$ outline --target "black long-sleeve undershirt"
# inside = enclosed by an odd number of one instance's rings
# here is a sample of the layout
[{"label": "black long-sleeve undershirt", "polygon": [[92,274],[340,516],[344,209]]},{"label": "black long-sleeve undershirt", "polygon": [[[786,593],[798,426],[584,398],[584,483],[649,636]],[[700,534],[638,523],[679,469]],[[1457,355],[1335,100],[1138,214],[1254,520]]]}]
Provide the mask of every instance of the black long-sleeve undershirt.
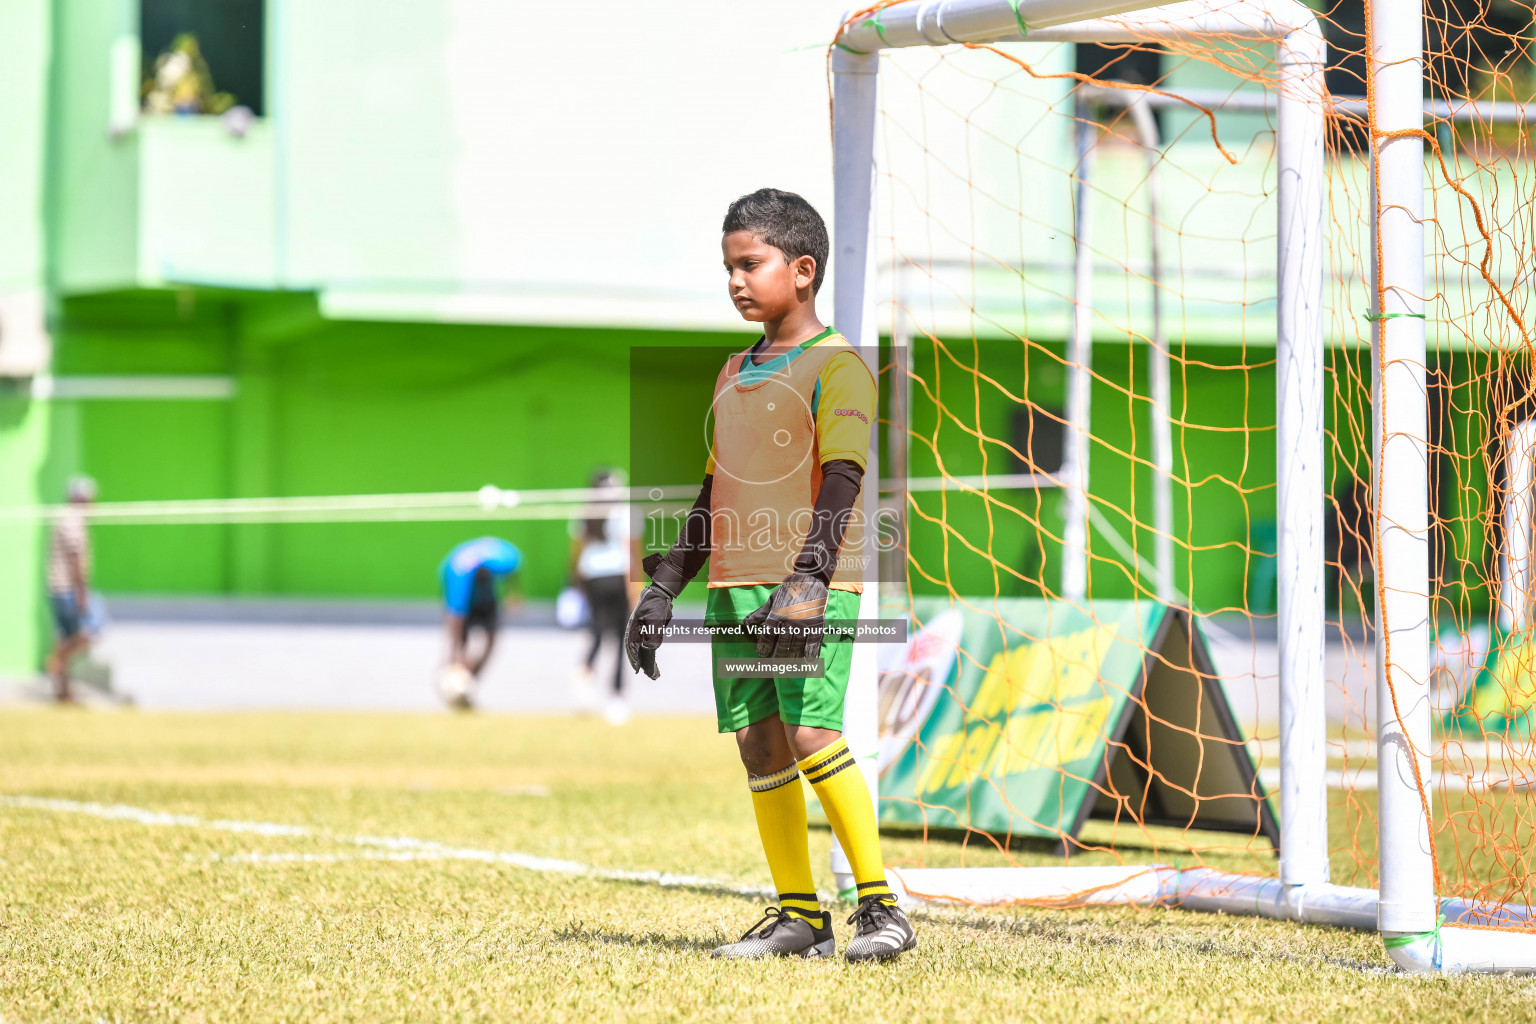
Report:
[{"label": "black long-sleeve undershirt", "polygon": [[795,572],[817,577],[828,584],[836,571],[838,555],[861,488],[864,469],[851,460],[836,459],[823,464],[821,486],[814,509],[813,521],[804,546],[794,565]]},{"label": "black long-sleeve undershirt", "polygon": [[665,555],[653,554],[643,559],[642,566],[654,583],[675,598],[700,571],[708,559],[711,548],[711,511],[713,474],[706,474],[700,492],[686,518],[679,539]]}]

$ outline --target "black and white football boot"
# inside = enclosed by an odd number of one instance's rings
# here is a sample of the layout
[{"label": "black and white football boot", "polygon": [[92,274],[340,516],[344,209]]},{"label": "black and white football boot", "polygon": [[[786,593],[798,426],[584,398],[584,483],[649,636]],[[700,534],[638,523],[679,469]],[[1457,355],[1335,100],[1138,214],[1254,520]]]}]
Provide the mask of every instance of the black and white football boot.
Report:
[{"label": "black and white football boot", "polygon": [[831,925],[830,914],[822,911],[820,928],[801,918],[787,914],[778,907],[768,907],[764,916],[745,933],[739,941],[718,947],[710,954],[716,958],[764,958],[774,956],[820,959],[835,955],[836,945]]},{"label": "black and white football boot", "polygon": [[917,938],[906,916],[889,895],[864,897],[847,922],[855,927],[855,933],[843,954],[848,962],[895,959],[900,953],[917,947]]}]

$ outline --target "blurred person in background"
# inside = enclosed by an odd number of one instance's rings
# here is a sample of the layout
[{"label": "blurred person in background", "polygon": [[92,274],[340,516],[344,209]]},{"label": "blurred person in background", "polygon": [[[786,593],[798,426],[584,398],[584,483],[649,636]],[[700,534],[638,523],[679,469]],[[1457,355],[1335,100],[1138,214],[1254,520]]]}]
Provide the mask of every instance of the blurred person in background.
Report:
[{"label": "blurred person in background", "polygon": [[222,114],[234,106],[235,97],[230,94],[216,91],[212,75],[196,36],[191,33],[180,33],[173,41],[170,47],[155,59],[151,77],[142,86],[144,113],[154,115],[172,115]]},{"label": "blurred person in background", "polygon": [[[483,670],[494,650],[499,622],[499,607],[504,590],[513,608],[521,607],[521,597],[515,582],[522,560],[519,548],[502,538],[487,536],[467,541],[455,547],[440,565],[440,577],[446,610],[445,618],[449,647],[448,663],[439,677],[439,686],[446,701],[452,706],[467,709],[471,706],[473,684]],[[478,629],[482,638],[477,654],[471,651],[470,632]]]},{"label": "blurred person in background", "polygon": [[[602,710],[608,723],[619,726],[628,721],[629,710],[624,691],[624,658],[622,654],[624,632],[638,586],[629,580],[631,561],[638,558],[638,548],[630,530],[627,506],[616,503],[605,516],[571,521],[572,542],[569,575],[586,597],[590,611],[591,646],[583,664],[577,668],[573,684],[573,700],[578,712],[594,711],[599,698],[594,683],[595,664],[605,637],[612,638],[615,659],[611,690]],[[591,478],[592,489],[619,488],[624,484],[618,471],[600,468]]]},{"label": "blurred person in background", "polygon": [[90,589],[91,551],[85,511],[96,496],[96,483],[88,476],[74,476],[68,483],[66,492],[67,504],[54,523],[50,537],[47,564],[47,582],[49,602],[57,637],[55,645],[47,660],[47,670],[54,683],[56,699],[63,704],[74,701],[69,674],[71,663],[88,649],[89,639],[84,628],[84,620],[90,609]]}]

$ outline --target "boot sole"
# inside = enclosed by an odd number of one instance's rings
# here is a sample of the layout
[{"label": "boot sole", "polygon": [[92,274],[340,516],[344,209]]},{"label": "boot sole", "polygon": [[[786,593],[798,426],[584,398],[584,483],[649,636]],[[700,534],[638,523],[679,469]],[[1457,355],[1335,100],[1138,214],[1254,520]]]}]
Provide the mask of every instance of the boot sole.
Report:
[{"label": "boot sole", "polygon": [[880,962],[893,960],[903,953],[916,948],[918,944],[917,936],[913,935],[911,939],[904,945],[894,950],[885,950],[855,957],[845,955],[846,962],[857,963],[876,961]]},{"label": "boot sole", "polygon": [[711,958],[722,959],[767,959],[774,956],[789,958],[812,959],[829,959],[836,955],[836,941],[834,936],[811,945],[802,951],[776,954],[767,953],[750,955],[739,955],[723,954],[718,950],[711,952]]}]

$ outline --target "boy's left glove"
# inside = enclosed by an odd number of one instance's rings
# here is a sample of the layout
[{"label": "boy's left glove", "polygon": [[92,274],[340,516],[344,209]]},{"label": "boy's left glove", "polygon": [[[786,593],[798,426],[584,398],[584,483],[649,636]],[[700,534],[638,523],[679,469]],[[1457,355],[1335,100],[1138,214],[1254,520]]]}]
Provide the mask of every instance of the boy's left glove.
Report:
[{"label": "boy's left glove", "polygon": [[758,657],[813,658],[819,656],[829,587],[820,578],[796,572],[784,580],[763,606],[746,616],[742,623],[749,633],[760,631],[756,643]]},{"label": "boy's left glove", "polygon": [[652,578],[652,583],[643,590],[628,620],[624,641],[624,651],[634,671],[643,672],[652,679],[659,679],[659,669],[656,663],[656,651],[664,639],[662,632],[672,619],[673,604],[676,594],[664,583],[656,579],[658,567],[662,564],[663,556],[654,553],[642,561],[643,570]]}]

